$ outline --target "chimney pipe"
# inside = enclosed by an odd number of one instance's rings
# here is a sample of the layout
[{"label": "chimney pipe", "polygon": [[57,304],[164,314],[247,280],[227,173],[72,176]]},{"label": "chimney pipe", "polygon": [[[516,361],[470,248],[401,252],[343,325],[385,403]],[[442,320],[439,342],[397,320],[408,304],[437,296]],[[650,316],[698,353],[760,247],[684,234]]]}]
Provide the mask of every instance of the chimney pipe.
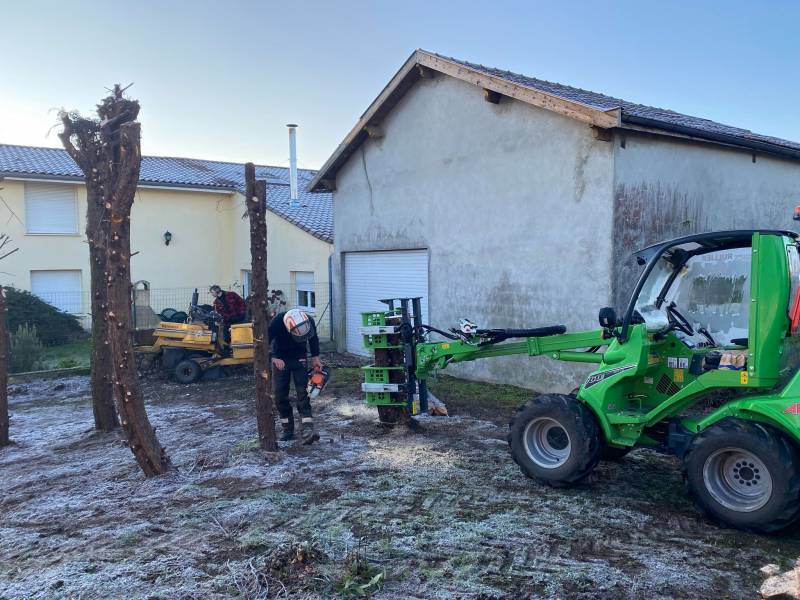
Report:
[{"label": "chimney pipe", "polygon": [[299,208],[298,195],[297,165],[296,146],[296,132],[297,124],[286,124],[289,131],[290,168],[290,203],[293,208]]}]

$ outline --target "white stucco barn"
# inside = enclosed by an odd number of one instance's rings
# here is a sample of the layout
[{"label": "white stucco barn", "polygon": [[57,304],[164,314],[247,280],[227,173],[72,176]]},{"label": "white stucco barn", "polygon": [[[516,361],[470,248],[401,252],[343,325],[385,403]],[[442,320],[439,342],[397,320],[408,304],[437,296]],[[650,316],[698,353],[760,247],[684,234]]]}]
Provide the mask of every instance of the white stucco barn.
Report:
[{"label": "white stucco barn", "polygon": [[[660,239],[699,231],[756,227],[790,227],[792,210],[800,196],[800,145],[709,121],[437,55],[419,50],[406,61],[308,186],[310,190],[332,190],[335,222],[333,272],[335,334],[340,348],[359,352],[358,312],[381,307],[378,298],[403,295],[423,295],[427,322],[446,329],[464,315],[486,327],[528,327],[563,323],[570,329],[596,327],[598,307],[613,305],[621,309],[638,271],[630,252]],[[576,367],[548,360],[510,357],[460,366],[462,376],[544,388],[569,389],[576,383]]]}]

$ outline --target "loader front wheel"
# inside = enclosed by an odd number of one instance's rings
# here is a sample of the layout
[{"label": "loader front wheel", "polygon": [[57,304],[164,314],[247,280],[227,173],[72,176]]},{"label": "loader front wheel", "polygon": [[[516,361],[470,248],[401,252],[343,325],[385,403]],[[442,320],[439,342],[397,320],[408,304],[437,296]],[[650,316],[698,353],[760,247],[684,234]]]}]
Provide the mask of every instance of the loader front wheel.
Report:
[{"label": "loader front wheel", "polygon": [[195,360],[187,359],[178,363],[174,371],[175,378],[179,383],[186,384],[196,383],[200,378],[202,371],[200,366]]},{"label": "loader front wheel", "polygon": [[797,450],[780,432],[760,423],[731,418],[727,418],[703,431],[694,438],[684,458],[684,476],[689,494],[699,509],[717,522],[740,529],[760,533],[769,533],[785,528],[800,517],[800,457]]},{"label": "loader front wheel", "polygon": [[590,410],[573,396],[558,394],[538,395],[519,407],[511,421],[508,442],[512,456],[525,475],[556,487],[562,487],[577,483],[588,475],[600,460],[602,446],[598,424]]}]

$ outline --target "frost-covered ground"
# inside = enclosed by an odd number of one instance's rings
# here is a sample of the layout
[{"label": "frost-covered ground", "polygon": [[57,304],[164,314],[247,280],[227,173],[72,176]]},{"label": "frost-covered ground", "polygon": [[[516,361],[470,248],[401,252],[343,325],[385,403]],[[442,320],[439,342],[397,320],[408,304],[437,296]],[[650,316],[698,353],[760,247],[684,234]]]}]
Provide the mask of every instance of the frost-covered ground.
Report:
[{"label": "frost-covered ground", "polygon": [[311,447],[288,445],[273,455],[256,450],[251,379],[243,376],[188,387],[154,380],[145,385],[150,416],[177,469],[169,475],[145,481],[119,435],[93,433],[86,377],[22,385],[11,396],[13,446],[0,451],[0,598],[148,598],[152,599],[316,597],[376,592],[374,598],[754,598],[762,579],[757,570],[768,562],[788,566],[800,553],[797,530],[770,539],[716,528],[697,515],[686,500],[676,461],[640,450],[618,464],[602,464],[588,484],[572,490],[550,490],[523,477],[507,454],[502,426],[466,415],[424,420],[424,433],[381,432],[374,412],[362,406],[355,384],[333,384],[315,406],[323,441]]}]

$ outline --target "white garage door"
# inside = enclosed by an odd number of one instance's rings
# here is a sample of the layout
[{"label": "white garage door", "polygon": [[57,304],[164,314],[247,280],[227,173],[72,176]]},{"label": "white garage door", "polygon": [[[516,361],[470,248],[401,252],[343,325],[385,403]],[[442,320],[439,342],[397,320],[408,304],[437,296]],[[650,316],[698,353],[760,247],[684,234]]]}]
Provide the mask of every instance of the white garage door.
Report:
[{"label": "white garage door", "polygon": [[349,352],[368,356],[369,352],[363,345],[359,330],[361,326],[361,313],[373,310],[386,310],[386,305],[378,301],[383,298],[421,297],[423,323],[428,321],[428,255],[427,250],[345,253],[346,346]]},{"label": "white garage door", "polygon": [[76,314],[82,312],[82,301],[81,270],[55,270],[53,271],[31,271],[31,292],[45,301],[63,311]]}]

